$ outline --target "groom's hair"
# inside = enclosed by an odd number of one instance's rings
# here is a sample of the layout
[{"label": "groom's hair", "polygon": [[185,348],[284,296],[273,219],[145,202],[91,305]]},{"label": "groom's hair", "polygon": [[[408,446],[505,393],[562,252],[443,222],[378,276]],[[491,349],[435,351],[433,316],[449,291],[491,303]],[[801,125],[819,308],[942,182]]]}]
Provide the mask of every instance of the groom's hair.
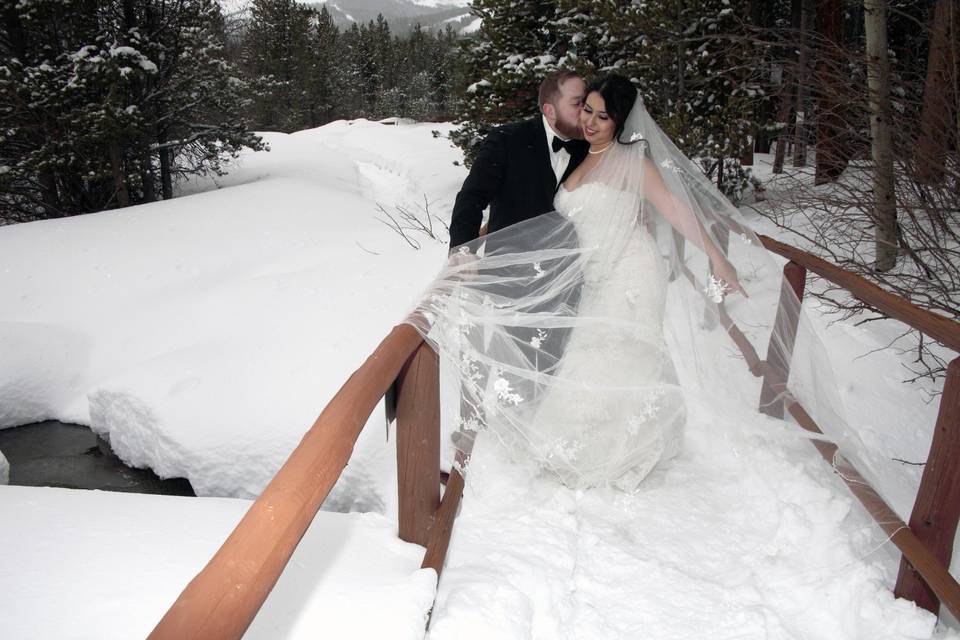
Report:
[{"label": "groom's hair", "polygon": [[538,108],[542,110],[543,105],[548,102],[555,105],[561,93],[561,85],[568,80],[572,78],[578,78],[581,76],[576,72],[567,70],[555,72],[547,76],[541,83],[539,87],[538,102]]}]

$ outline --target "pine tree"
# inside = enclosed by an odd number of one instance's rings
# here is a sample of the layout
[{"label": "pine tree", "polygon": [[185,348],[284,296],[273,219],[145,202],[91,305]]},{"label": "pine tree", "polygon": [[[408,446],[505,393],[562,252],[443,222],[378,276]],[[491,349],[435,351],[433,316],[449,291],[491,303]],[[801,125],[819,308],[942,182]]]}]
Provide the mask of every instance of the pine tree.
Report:
[{"label": "pine tree", "polygon": [[365,97],[363,85],[363,67],[366,50],[362,42],[362,35],[359,25],[354,22],[342,35],[341,39],[342,63],[340,78],[341,84],[339,94],[341,104],[343,108],[343,117],[352,118],[366,117],[369,113],[366,109],[364,101]]},{"label": "pine tree", "polygon": [[159,152],[160,178],[164,199],[172,197],[172,182],[189,174],[222,173],[222,163],[225,158],[234,157],[244,148],[260,150],[265,148],[260,138],[250,131],[242,114],[248,100],[248,87],[237,75],[237,70],[225,60],[221,13],[216,0],[197,0],[181,5],[180,28],[175,30],[162,28],[155,32],[162,36],[155,48],[158,71],[143,108],[150,113],[150,133],[155,141],[151,146],[151,152]]},{"label": "pine tree", "polygon": [[435,111],[428,116],[434,120],[445,120],[449,118],[455,105],[454,88],[458,81],[457,65],[459,60],[458,51],[458,37],[451,26],[447,25],[442,33],[438,33],[431,43],[432,52],[430,57],[425,64],[418,64],[416,68],[422,70],[428,70],[431,78],[431,89]]},{"label": "pine tree", "polygon": [[342,42],[341,34],[327,9],[324,5],[317,17],[310,41],[310,57],[311,65],[308,76],[308,101],[310,105],[311,113],[308,126],[318,126],[336,119],[340,107],[337,89],[341,82],[341,54],[340,49]]},{"label": "pine tree", "polygon": [[464,45],[464,54],[468,59],[466,74],[471,80],[456,115],[461,128],[451,133],[451,139],[464,150],[468,164],[486,133],[495,125],[528,117],[537,112],[536,93],[542,77],[557,69],[557,60],[565,54],[566,43],[559,41],[553,25],[560,15],[556,2],[545,0],[473,0],[471,12],[484,20],[477,36]]},{"label": "pine tree", "polygon": [[242,147],[262,148],[261,140],[249,132],[238,114],[245,89],[222,58],[221,19],[218,4],[212,0],[186,0],[172,7],[159,2],[72,0],[57,2],[34,0],[4,7],[3,24],[7,38],[0,38],[4,64],[0,66],[0,127],[6,133],[0,140],[0,201],[5,221],[74,214],[153,200],[159,193],[172,198],[172,183],[179,174],[219,170],[222,157],[237,153]]},{"label": "pine tree", "polygon": [[749,146],[765,95],[760,79],[764,72],[762,48],[755,45],[739,16],[749,15],[748,0],[641,0],[626,2],[601,0],[560,0],[556,2],[474,2],[474,11],[485,19],[477,38],[464,49],[472,82],[456,116],[462,127],[450,137],[470,155],[492,124],[519,119],[536,112],[535,90],[542,77],[559,68],[573,69],[586,76],[615,71],[636,81],[652,114],[685,152],[701,161],[706,173],[714,175],[726,192],[736,197],[744,187],[745,175],[737,160]]},{"label": "pine tree", "polygon": [[248,77],[254,80],[258,88],[253,112],[256,125],[261,128],[290,132],[303,128],[310,120],[308,94],[305,89],[311,68],[309,50],[312,10],[294,0],[253,0],[245,45]]}]

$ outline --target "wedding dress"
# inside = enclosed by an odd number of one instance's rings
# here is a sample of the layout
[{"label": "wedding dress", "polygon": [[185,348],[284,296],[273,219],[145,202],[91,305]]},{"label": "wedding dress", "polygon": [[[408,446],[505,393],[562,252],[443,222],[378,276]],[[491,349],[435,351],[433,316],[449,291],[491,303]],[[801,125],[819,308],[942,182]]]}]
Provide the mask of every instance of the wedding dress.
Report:
[{"label": "wedding dress", "polygon": [[568,485],[580,488],[613,484],[624,490],[633,490],[661,459],[678,452],[685,413],[683,399],[663,337],[667,273],[653,237],[635,219],[641,209],[637,194],[622,191],[591,181],[570,192],[561,187],[555,200],[556,211],[572,220],[581,244],[597,247],[612,224],[622,224],[627,239],[616,259],[593,252],[583,265],[583,284],[578,313],[583,316],[619,319],[622,323],[604,323],[590,331],[580,327],[571,332],[556,377],[564,382],[542,399],[530,427],[530,455],[558,474]]}]

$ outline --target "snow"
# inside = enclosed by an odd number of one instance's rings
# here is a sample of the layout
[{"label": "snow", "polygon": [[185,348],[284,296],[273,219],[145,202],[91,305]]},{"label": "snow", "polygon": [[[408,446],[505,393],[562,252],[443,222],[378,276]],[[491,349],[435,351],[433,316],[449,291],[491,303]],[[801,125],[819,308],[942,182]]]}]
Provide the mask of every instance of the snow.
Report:
[{"label": "snow", "polygon": [[442,21],[442,24],[447,23],[458,22],[471,15],[468,11],[465,13],[448,18]]},{"label": "snow", "polygon": [[[0,229],[0,298],[5,299],[0,326],[0,428],[53,418],[92,426],[128,464],[151,467],[162,477],[187,477],[200,495],[251,497],[260,492],[332,395],[396,322],[434,272],[446,249],[445,242],[427,240],[417,252],[377,219],[376,200],[386,207],[431,199],[434,212],[447,214],[464,170],[451,164],[457,156],[444,138],[433,138],[429,131],[446,125],[385,126],[364,121],[332,123],[320,131],[266,135],[274,151],[253,155],[228,176],[214,183],[187,185],[192,196],[116,212]],[[357,451],[356,483],[394,463],[373,436],[374,447]],[[384,505],[393,498],[374,492],[362,498],[367,505]],[[382,425],[382,411],[370,419]]]},{"label": "snow", "polygon": [[483,18],[478,17],[460,29],[459,33],[462,35],[467,35],[478,32],[482,25]]},{"label": "snow", "polygon": [[[683,455],[657,468],[633,496],[610,490],[575,492],[537,476],[534,470],[510,461],[498,445],[481,439],[471,461],[462,510],[434,609],[430,640],[498,638],[778,638],[869,639],[933,637],[934,618],[906,601],[896,601],[888,588],[897,567],[870,520],[810,446],[777,421],[760,417],[750,421],[720,416],[708,408],[692,406]],[[942,637],[960,637],[945,630]]]},{"label": "snow", "polygon": [[[192,577],[200,571],[249,507],[248,500],[223,498],[192,498],[46,488],[0,486],[0,503],[5,514],[17,513],[0,527],[0,548],[17,562],[0,562],[0,637],[27,640],[94,638],[102,640],[146,637]],[[436,575],[432,570],[419,570],[423,549],[397,539],[394,524],[379,514],[337,514],[320,512],[244,638],[263,639],[316,637],[318,628],[337,637],[421,638],[425,618],[434,594]]]},{"label": "snow", "polygon": [[425,7],[436,8],[465,7],[470,6],[470,0],[409,0],[414,4]]},{"label": "snow", "polygon": [[[272,152],[245,155],[229,175],[182,185],[178,199],[111,212],[0,228],[0,429],[50,418],[91,425],[127,463],[190,479],[201,498],[191,499],[0,487],[0,512],[19,514],[0,528],[0,547],[18,561],[0,567],[0,637],[142,637],[218,546],[333,394],[410,306],[446,255],[446,238],[418,236],[419,252],[386,226],[376,205],[415,207],[427,196],[431,212],[446,220],[466,171],[444,137],[450,125],[401,123],[394,127],[359,119],[292,134],[265,134]],[[933,616],[891,596],[899,556],[797,428],[751,413],[725,412],[693,395],[683,454],[658,468],[633,496],[606,490],[574,492],[546,479],[481,437],[478,443],[432,619],[430,639],[461,638],[960,638],[948,628],[935,629]],[[435,576],[417,569],[423,550],[396,540],[395,453],[384,441],[382,409],[376,409],[357,445],[353,459],[325,505],[322,511],[248,636],[270,638],[298,637],[319,630],[332,637],[422,637],[424,616],[434,595]],[[905,356],[882,347],[889,327],[834,325],[814,316],[834,355],[840,392],[858,414],[857,445],[882,477],[880,489],[900,514],[909,513],[920,471],[887,458],[923,459],[937,410],[894,374]],[[56,601],[62,615],[45,615]],[[729,374],[753,380],[746,370]]]}]

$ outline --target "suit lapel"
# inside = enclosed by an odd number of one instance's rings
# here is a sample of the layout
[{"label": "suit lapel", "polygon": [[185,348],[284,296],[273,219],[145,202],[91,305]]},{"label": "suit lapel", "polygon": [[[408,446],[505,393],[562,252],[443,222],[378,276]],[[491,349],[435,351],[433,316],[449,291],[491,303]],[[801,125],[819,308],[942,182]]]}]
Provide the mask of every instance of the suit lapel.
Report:
[{"label": "suit lapel", "polygon": [[553,194],[558,186],[551,162],[550,151],[546,142],[546,133],[541,115],[531,119],[531,136],[529,143],[534,153],[537,178],[543,186],[545,194]]},{"label": "suit lapel", "polygon": [[557,187],[558,188],[580,164],[587,154],[587,150],[589,149],[589,144],[584,141],[578,141],[575,152],[571,154],[571,158],[565,170]]}]

